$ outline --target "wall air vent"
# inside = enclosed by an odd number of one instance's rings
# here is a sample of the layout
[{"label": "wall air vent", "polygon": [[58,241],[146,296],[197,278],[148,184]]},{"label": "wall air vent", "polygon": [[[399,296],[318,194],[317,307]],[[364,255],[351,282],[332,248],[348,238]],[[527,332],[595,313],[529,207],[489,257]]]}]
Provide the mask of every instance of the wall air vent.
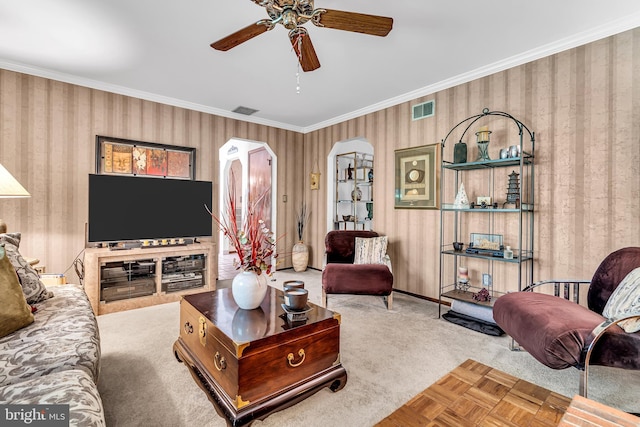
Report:
[{"label": "wall air vent", "polygon": [[428,117],[434,116],[435,112],[435,100],[432,100],[412,106],[412,120],[417,120],[422,119]]},{"label": "wall air vent", "polygon": [[239,106],[232,111],[235,113],[237,113],[245,115],[251,115],[258,111],[258,110],[246,107],[240,106]]}]

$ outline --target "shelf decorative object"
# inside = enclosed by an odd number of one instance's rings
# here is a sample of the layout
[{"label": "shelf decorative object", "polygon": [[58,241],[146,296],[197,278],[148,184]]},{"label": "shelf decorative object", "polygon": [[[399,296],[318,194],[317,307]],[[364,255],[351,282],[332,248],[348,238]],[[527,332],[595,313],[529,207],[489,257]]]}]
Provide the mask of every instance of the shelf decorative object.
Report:
[{"label": "shelf decorative object", "polygon": [[468,209],[470,206],[467,194],[466,193],[463,182],[461,183],[457,194],[453,205],[454,209]]},{"label": "shelf decorative object", "polygon": [[351,192],[351,197],[353,201],[358,201],[362,200],[362,191],[359,187],[355,186],[357,187]]},{"label": "shelf decorative object", "polygon": [[489,137],[492,131],[489,131],[487,126],[483,126],[476,132],[478,151],[478,156],[476,161],[482,161],[491,160],[488,153],[488,148],[490,140]]},{"label": "shelf decorative object", "polygon": [[454,158],[453,162],[456,163],[466,163],[467,161],[467,144],[462,141],[460,141],[454,145]]},{"label": "shelf decorative object", "polygon": [[518,178],[519,174],[514,171],[513,170],[509,177],[507,193],[505,205],[510,204],[515,204],[518,209],[520,205],[520,187]]},{"label": "shelf decorative object", "polygon": [[459,289],[464,291],[468,290],[470,286],[468,272],[468,268],[464,267],[458,267],[458,271],[457,286]]}]

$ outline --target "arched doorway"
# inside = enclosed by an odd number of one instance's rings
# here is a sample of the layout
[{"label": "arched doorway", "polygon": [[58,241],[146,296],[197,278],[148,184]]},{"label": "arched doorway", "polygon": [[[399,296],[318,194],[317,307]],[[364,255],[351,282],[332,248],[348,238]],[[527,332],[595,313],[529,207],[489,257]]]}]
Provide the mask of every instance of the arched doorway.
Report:
[{"label": "arched doorway", "polygon": [[352,139],[336,142],[332,148],[327,158],[327,187],[328,191],[327,196],[327,231],[334,230],[335,225],[334,220],[336,213],[336,187],[337,183],[336,170],[336,157],[341,154],[352,152],[366,153],[373,156],[374,150],[370,142],[365,137],[358,137]]},{"label": "arched doorway", "polygon": [[[241,222],[246,212],[247,202],[252,192],[261,192],[266,188],[271,188],[270,208],[271,216],[264,221],[270,223],[272,232],[276,233],[277,215],[276,191],[277,187],[277,158],[267,143],[233,138],[223,145],[219,150],[219,211],[222,216],[226,209],[224,205],[229,190],[229,179],[232,170],[236,180],[237,202],[236,216]],[[236,256],[227,238],[220,232],[218,240],[218,268],[217,277],[219,281],[233,278],[238,273],[233,267],[233,261]]]}]

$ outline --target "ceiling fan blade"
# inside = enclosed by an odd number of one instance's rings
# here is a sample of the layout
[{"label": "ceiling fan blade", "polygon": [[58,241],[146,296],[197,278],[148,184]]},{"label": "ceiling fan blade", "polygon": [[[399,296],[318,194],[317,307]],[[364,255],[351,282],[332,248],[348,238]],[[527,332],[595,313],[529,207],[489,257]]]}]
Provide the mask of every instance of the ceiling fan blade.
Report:
[{"label": "ceiling fan blade", "polygon": [[336,10],[324,9],[327,11],[320,14],[318,19],[313,21],[315,25],[341,30],[380,36],[384,37],[391,31],[393,24],[393,18]]},{"label": "ceiling fan blade", "polygon": [[273,28],[259,22],[250,25],[211,44],[210,46],[216,50],[227,51],[234,47],[251,39]]},{"label": "ceiling fan blade", "polygon": [[306,31],[304,32],[290,34],[290,39],[295,52],[298,58],[303,71],[308,72],[320,68],[320,63],[310,38]]}]

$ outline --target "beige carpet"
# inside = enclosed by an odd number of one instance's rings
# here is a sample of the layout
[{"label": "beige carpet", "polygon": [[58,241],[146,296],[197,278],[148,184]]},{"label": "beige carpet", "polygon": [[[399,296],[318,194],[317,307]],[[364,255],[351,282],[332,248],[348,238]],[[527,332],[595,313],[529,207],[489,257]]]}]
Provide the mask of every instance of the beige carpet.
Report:
[{"label": "beige carpet", "polygon": [[[372,426],[396,410],[410,399],[466,360],[472,359],[570,398],[578,392],[578,371],[574,369],[557,371],[546,368],[525,352],[513,352],[508,349],[510,338],[486,336],[437,318],[438,304],[395,293],[392,311],[387,311],[382,298],[367,296],[329,295],[329,309],[341,313],[341,357],[348,374],[346,387],[337,393],[325,389],[297,405],[256,422],[253,426],[342,426]],[[225,426],[225,422],[217,414],[184,365],[176,361],[171,348],[179,333],[179,303],[169,304],[98,316],[102,343],[102,368],[99,385],[108,426]],[[640,389],[640,372],[593,367],[590,378],[590,398],[627,411],[638,411],[638,393]],[[320,303],[320,272],[312,270],[302,273],[285,270],[275,273],[271,285],[281,288],[283,280],[304,279],[312,302]]]}]

